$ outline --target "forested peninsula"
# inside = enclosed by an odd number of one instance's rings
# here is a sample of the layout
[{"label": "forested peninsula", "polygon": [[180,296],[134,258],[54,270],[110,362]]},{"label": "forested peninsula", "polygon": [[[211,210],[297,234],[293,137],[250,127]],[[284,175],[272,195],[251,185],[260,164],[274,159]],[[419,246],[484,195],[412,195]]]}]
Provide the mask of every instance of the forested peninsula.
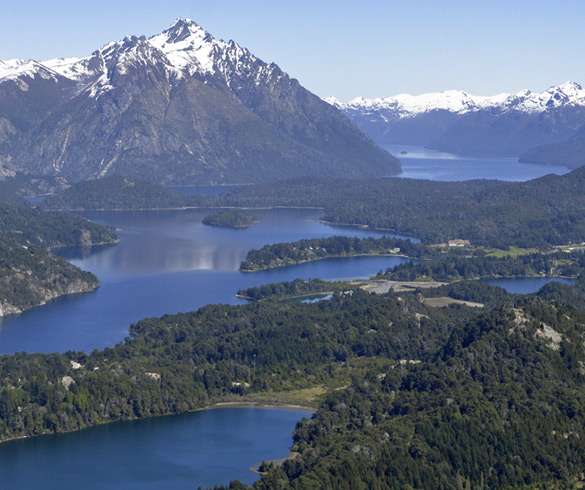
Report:
[{"label": "forested peninsula", "polygon": [[25,310],[45,303],[50,300],[62,295],[92,291],[99,286],[99,279],[92,274],[79,269],[63,259],[35,245],[25,246],[8,237],[4,233],[0,233],[0,299],[0,317],[9,314],[20,313]]},{"label": "forested peninsula", "polygon": [[100,244],[117,243],[117,237],[114,229],[96,224],[84,218],[70,215],[45,212],[37,209],[22,206],[18,207],[0,204],[0,230],[20,243],[27,245],[34,245],[46,248],[51,248],[67,246],[87,246]]},{"label": "forested peninsula", "polygon": [[254,249],[249,251],[245,259],[241,264],[239,270],[245,272],[250,272],[298,264],[311,261],[339,257],[347,257],[363,255],[402,255],[415,258],[428,257],[433,257],[439,254],[438,250],[406,240],[385,237],[376,239],[372,238],[361,239],[356,237],[333,236],[335,237],[299,240],[295,242],[267,245],[258,250]]},{"label": "forested peninsula", "polygon": [[58,193],[49,196],[39,204],[39,208],[46,210],[135,210],[154,209],[172,209],[188,207],[190,203],[190,198],[162,185],[137,179],[131,179],[117,175],[108,177],[76,183]]},{"label": "forested peninsula", "polygon": [[92,291],[99,286],[99,279],[91,273],[82,271],[63,259],[51,253],[48,249],[66,246],[86,246],[105,243],[115,243],[117,238],[114,230],[78,217],[52,214],[27,207],[17,207],[0,204],[0,316],[18,313],[30,308],[41,305],[52,299],[64,295]]},{"label": "forested peninsula", "polygon": [[473,245],[502,248],[513,246],[542,248],[585,241],[585,197],[582,190],[585,186],[585,168],[580,168],[561,176],[549,175],[526,182],[509,183],[483,180],[459,182],[438,182],[409,179],[346,180],[340,179],[299,179],[268,185],[261,184],[228,190],[219,196],[198,196],[198,204],[205,206],[261,207],[284,206],[307,206],[324,208],[322,220],[330,223],[360,225],[415,236],[427,244],[437,244],[456,239],[469,240]]}]

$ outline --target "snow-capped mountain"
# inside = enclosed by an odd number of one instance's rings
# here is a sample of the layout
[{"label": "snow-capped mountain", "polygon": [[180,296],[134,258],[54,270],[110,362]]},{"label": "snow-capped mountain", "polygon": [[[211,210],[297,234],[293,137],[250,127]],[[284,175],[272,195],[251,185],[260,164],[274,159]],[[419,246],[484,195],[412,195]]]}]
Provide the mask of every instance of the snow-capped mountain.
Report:
[{"label": "snow-capped mountain", "polygon": [[492,96],[474,96],[462,91],[448,91],[414,96],[403,94],[388,98],[366,99],[360,97],[344,103],[332,97],[323,99],[347,114],[349,118],[379,143],[420,145],[457,153],[517,155],[536,144],[560,141],[569,137],[585,124],[585,89],[573,82],[568,82],[558,87],[551,87],[540,94],[525,90],[512,94],[505,93]]},{"label": "snow-capped mountain", "polygon": [[459,114],[496,109],[503,112],[514,111],[529,113],[535,113],[544,112],[553,108],[569,106],[585,106],[585,91],[579,84],[572,82],[567,82],[559,87],[552,87],[541,93],[534,93],[528,90],[523,90],[515,94],[504,93],[492,96],[475,96],[462,91],[455,90],[418,95],[402,94],[393,97],[385,98],[367,99],[360,97],[344,103],[332,97],[328,97],[323,100],[345,111],[358,111],[365,112],[387,111],[395,117],[414,117],[422,113],[441,110]]},{"label": "snow-capped mountain", "polygon": [[372,176],[399,172],[399,162],[379,148],[339,112],[302,87],[274,64],[267,64],[233,41],[217,40],[193,21],[178,18],[166,31],[149,38],[131,36],[106,45],[84,58],[55,59],[42,62],[18,60],[0,61],[0,159],[32,172],[58,174],[72,180],[94,178],[116,173],[171,183],[237,183],[273,180],[304,175],[330,175]]}]

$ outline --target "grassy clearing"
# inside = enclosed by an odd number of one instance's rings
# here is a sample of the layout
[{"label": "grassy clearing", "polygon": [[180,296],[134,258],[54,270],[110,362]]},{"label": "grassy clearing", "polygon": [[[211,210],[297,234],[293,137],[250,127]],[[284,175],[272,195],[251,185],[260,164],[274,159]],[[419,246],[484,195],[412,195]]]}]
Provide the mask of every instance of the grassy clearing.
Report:
[{"label": "grassy clearing", "polygon": [[508,250],[494,249],[489,249],[485,251],[489,251],[488,256],[492,256],[500,258],[509,257],[515,258],[519,256],[537,253],[540,251],[536,248],[523,248],[512,246]]},{"label": "grassy clearing", "polygon": [[323,385],[318,385],[313,387],[295,390],[285,391],[271,391],[255,394],[249,397],[254,402],[268,404],[274,403],[307,406],[311,407],[316,406],[319,400],[328,390]]}]

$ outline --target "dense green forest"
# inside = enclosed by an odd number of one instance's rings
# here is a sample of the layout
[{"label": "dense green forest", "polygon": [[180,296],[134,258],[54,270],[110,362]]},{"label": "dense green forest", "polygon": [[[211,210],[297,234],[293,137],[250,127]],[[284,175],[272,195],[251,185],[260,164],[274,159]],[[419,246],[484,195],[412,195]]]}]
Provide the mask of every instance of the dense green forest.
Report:
[{"label": "dense green forest", "polygon": [[328,281],[321,279],[311,279],[309,280],[298,279],[288,282],[274,283],[238,290],[236,296],[255,301],[264,300],[270,298],[293,298],[327,292],[344,291],[353,289],[350,283],[338,281]]},{"label": "dense green forest", "polygon": [[153,209],[181,208],[189,205],[189,197],[184,196],[173,190],[159,184],[134,179],[130,179],[120,176],[112,176],[104,178],[77,183],[54,195],[49,196],[38,205],[43,209],[50,210],[85,210],[118,209],[130,210]]},{"label": "dense green forest", "polygon": [[21,312],[26,309],[43,304],[47,301],[61,295],[91,291],[98,287],[99,283],[98,279],[91,273],[82,271],[68,262],[39,247],[23,245],[8,237],[0,231],[0,316]]},{"label": "dense green forest", "polygon": [[585,197],[582,192],[585,182],[585,169],[580,168],[562,176],[549,175],[528,182],[506,183],[494,181],[437,182],[408,179],[353,180],[323,179],[294,180],[277,184],[248,186],[226,191],[220,197],[202,196],[197,200],[200,205],[215,206],[308,206],[324,208],[323,220],[338,224],[359,224],[417,236],[426,243],[444,243],[451,239],[461,238],[469,240],[475,245],[503,248],[514,246],[547,248],[552,245],[585,242]]},{"label": "dense green forest", "polygon": [[225,211],[217,213],[205,217],[202,221],[204,225],[217,227],[238,228],[246,228],[259,221],[255,216],[237,211]]},{"label": "dense green forest", "polygon": [[[317,386],[325,387],[327,394],[317,402],[317,414],[296,426],[294,448],[300,456],[268,471],[253,487],[257,489],[482,488],[524,488],[558,482],[568,486],[580,477],[585,460],[584,413],[585,314],[563,303],[571,287],[557,290],[555,303],[537,295],[525,298],[505,294],[496,287],[475,291],[487,301],[484,310],[463,307],[427,308],[414,293],[371,295],[356,289],[352,295],[335,294],[331,300],[314,304],[259,302],[243,306],[211,305],[191,313],[144,320],[132,326],[133,337],[114,347],[90,353],[20,354],[0,357],[0,435],[5,438],[73,430],[103,422],[187,411],[222,400],[253,400],[256,394],[281,392]],[[249,488],[236,482],[231,488]],[[458,283],[453,289],[469,287]]]},{"label": "dense green forest", "polygon": [[[585,199],[579,192],[585,182],[585,170],[564,177],[548,177],[521,184],[482,181],[443,183],[394,179],[349,182],[320,179],[267,186],[264,196],[257,185],[228,191],[221,196],[196,198],[206,205],[308,205],[324,207],[326,220],[395,229],[422,237],[422,244],[396,239],[327,238],[272,245],[249,253],[251,267],[270,267],[325,257],[369,253],[396,253],[421,259],[379,273],[379,279],[446,281],[446,286],[400,293],[370,294],[353,284],[310,280],[260,286],[237,292],[255,301],[243,306],[210,305],[193,312],[143,320],[131,326],[131,337],[113,347],[88,353],[42,354],[19,353],[0,357],[0,440],[75,430],[106,422],[185,412],[227,401],[289,400],[297,394],[300,402],[318,408],[314,416],[297,424],[293,449],[300,455],[278,466],[262,465],[267,471],[254,489],[502,489],[571,488],[583,483],[585,458],[585,253],[551,250],[551,245],[585,240]],[[92,275],[82,276],[34,245],[53,246],[113,240],[113,232],[84,221],[29,208],[0,207],[3,279],[1,294],[25,305],[47,284],[95,283]],[[549,284],[532,296],[513,295],[474,279],[487,277],[544,276],[575,276],[576,285]],[[428,246],[455,238],[467,238],[474,244],[506,249],[512,245],[540,248],[540,253],[499,253],[475,247],[455,249]],[[287,297],[327,291],[334,292],[329,300],[313,304],[290,302]],[[435,296],[483,304],[479,309],[460,304],[435,307],[427,299]],[[43,268],[31,275],[45,280],[27,291],[13,285],[37,267]],[[312,388],[324,394],[310,399],[299,394]],[[45,266],[63,267],[61,278]],[[231,489],[251,488],[234,481]]]},{"label": "dense green forest", "polygon": [[445,254],[432,261],[412,262],[405,263],[388,269],[383,273],[379,273],[377,277],[401,281],[433,280],[438,281],[451,281],[455,280],[506,277],[523,277],[548,276],[575,277],[582,273],[585,262],[585,254],[578,252],[568,253],[560,252],[546,254],[536,253],[514,256],[506,256],[500,257],[480,254],[468,257],[451,254]]},{"label": "dense green forest", "polygon": [[84,218],[69,215],[49,213],[28,207],[20,207],[4,205],[0,205],[0,230],[20,243],[48,248],[64,246],[90,245],[94,244],[113,243],[117,241],[115,229],[96,224]]},{"label": "dense green forest", "polygon": [[83,218],[49,213],[24,206],[19,207],[0,204],[0,316],[21,312],[27,309],[43,304],[47,301],[62,295],[91,291],[98,287],[99,281],[93,274],[82,271],[61,258],[50,253],[47,249],[54,247],[84,245],[90,245],[98,243],[114,243],[117,239],[114,229],[95,224]]},{"label": "dense green forest", "polygon": [[334,236],[329,238],[306,239],[288,243],[279,243],[265,246],[258,250],[250,250],[240,266],[240,271],[255,271],[297,264],[309,261],[335,257],[344,257],[358,255],[389,254],[403,255],[414,258],[428,258],[438,256],[439,252],[436,248],[432,248],[406,240],[385,237],[381,238],[368,238],[362,239],[355,237]]}]

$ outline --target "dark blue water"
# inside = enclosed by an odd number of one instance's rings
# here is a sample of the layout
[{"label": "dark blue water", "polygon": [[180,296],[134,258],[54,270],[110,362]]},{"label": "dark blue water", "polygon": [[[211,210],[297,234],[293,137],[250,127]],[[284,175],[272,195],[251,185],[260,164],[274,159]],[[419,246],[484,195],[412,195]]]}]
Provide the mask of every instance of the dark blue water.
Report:
[{"label": "dark blue water", "polygon": [[298,411],[252,408],[224,408],[174,416],[104,425],[73,433],[13,441],[0,444],[0,488],[7,490],[51,489],[72,490],[114,489],[121,490],[190,490],[222,484],[226,485],[234,479],[250,484],[259,476],[249,470],[251,466],[264,460],[286,457],[292,444],[291,435],[297,421],[308,415]]},{"label": "dark blue water", "polygon": [[440,181],[459,181],[477,179],[495,179],[507,181],[526,181],[549,174],[563,175],[571,170],[561,166],[518,163],[517,158],[487,158],[465,157],[428,149],[422,147],[401,145],[383,145],[382,147],[401,160],[403,172],[399,177]]},{"label": "dark blue water", "polygon": [[[334,227],[315,222],[321,212],[306,210],[272,210],[254,212],[261,221],[244,231],[206,227],[200,221],[210,211],[108,212],[85,213],[91,220],[119,227],[120,244],[87,254],[79,250],[62,250],[61,254],[77,265],[98,275],[103,284],[96,292],[62,299],[15,317],[5,318],[0,324],[0,353],[79,350],[89,351],[118,343],[127,335],[130,323],[146,317],[191,310],[209,303],[244,303],[233,295],[238,289],[266,283],[313,277],[332,279],[371,275],[406,260],[394,257],[363,257],[312,262],[293,267],[248,274],[236,271],[248,250],[272,243],[335,235],[358,236],[383,236],[376,231]],[[247,469],[258,461],[287,456],[295,423],[303,414],[285,410],[247,409],[222,409],[168,417],[100,426],[75,433],[8,442],[0,445],[0,489],[42,489],[191,489],[227,483],[234,478],[250,484],[257,476]],[[550,173],[565,173],[562,167],[519,164],[510,159],[480,159],[462,158],[412,147],[391,147],[391,151],[403,161],[404,177],[438,180],[463,180],[475,178],[498,178],[504,180],[526,180]],[[529,293],[538,290],[548,278],[489,281],[513,292]],[[219,193],[223,188],[179,189],[186,193]]]},{"label": "dark blue water", "polygon": [[553,281],[559,282],[563,284],[571,285],[575,283],[575,280],[566,278],[561,278],[539,277],[537,278],[528,277],[524,278],[503,278],[486,280],[487,283],[496,286],[506,289],[509,293],[528,294],[536,292],[545,285]]},{"label": "dark blue water", "polygon": [[313,220],[320,216],[320,211],[280,209],[254,212],[261,221],[247,229],[225,229],[201,225],[201,220],[209,211],[92,212],[85,215],[98,222],[119,227],[120,243],[85,257],[77,258],[66,250],[61,253],[76,265],[97,275],[102,284],[96,292],[62,298],[20,315],[6,318],[0,323],[0,353],[37,352],[91,351],[114,345],[126,337],[131,323],[147,317],[190,311],[210,303],[240,304],[246,302],[235,297],[236,290],[272,282],[289,281],[299,278],[318,278],[333,279],[368,276],[407,260],[399,257],[361,257],[310,262],[297,266],[252,273],[243,273],[236,271],[248,250],[270,243],[336,235],[359,236],[383,236],[378,231],[328,226]]}]

